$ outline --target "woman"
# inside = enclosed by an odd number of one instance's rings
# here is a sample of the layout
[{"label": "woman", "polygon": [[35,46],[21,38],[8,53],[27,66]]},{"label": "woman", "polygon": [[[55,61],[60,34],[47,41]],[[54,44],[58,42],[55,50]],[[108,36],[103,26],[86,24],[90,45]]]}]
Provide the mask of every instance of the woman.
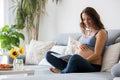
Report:
[{"label": "woman", "polygon": [[52,55],[53,54],[57,54],[56,52],[48,51],[46,55],[46,58],[49,63],[55,67],[56,68],[50,68],[51,71],[57,73],[70,73],[87,72],[93,72],[100,71],[101,67],[103,54],[105,45],[107,40],[107,36],[108,36],[103,24],[102,23],[100,19],[100,16],[99,15],[94,8],[90,7],[86,7],[82,12],[80,15],[81,21],[80,25],[83,35],[80,40],[81,44],[76,48],[76,52],[72,55],[68,61],[68,62],[65,61]]}]

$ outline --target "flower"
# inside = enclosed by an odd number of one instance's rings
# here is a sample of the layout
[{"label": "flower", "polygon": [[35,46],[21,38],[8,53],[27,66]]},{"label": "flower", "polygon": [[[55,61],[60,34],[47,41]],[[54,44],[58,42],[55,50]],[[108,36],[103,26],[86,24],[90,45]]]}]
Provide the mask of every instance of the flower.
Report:
[{"label": "flower", "polygon": [[20,46],[19,51],[21,55],[25,55],[24,54],[25,50],[24,52],[24,47],[22,46]]},{"label": "flower", "polygon": [[25,51],[23,46],[20,46],[19,49],[12,48],[10,51],[10,57],[15,59],[16,58],[21,58],[23,56]]},{"label": "flower", "polygon": [[13,49],[10,50],[10,57],[12,58],[16,58],[18,55],[18,51],[17,50],[13,48]]}]

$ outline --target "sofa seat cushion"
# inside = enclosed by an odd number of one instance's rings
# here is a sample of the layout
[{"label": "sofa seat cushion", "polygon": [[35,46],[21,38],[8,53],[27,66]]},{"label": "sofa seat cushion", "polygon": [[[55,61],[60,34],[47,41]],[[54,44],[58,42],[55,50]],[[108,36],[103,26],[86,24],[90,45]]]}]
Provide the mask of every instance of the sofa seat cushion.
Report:
[{"label": "sofa seat cushion", "polygon": [[112,80],[113,78],[110,73],[111,72],[98,72],[84,73],[73,73],[61,74],[57,74],[50,71],[49,72],[49,68],[52,66],[48,66],[36,65],[25,65],[25,68],[28,69],[34,69],[35,71],[35,75],[33,76],[22,77],[16,78],[18,77],[13,78],[9,78],[9,80]]},{"label": "sofa seat cushion", "polygon": [[116,77],[112,80],[120,80],[120,77]]},{"label": "sofa seat cushion", "polygon": [[35,70],[35,75],[34,73],[35,77],[37,75],[45,75],[49,74],[49,75],[54,73],[50,71],[49,72],[49,68],[51,68],[51,66],[45,65],[26,65],[25,64],[24,69],[30,69]]}]

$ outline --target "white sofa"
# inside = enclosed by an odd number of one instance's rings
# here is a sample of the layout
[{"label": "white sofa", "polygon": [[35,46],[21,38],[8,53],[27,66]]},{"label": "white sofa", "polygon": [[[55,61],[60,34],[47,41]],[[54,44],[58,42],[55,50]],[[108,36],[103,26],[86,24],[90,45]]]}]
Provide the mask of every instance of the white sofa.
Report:
[{"label": "white sofa", "polygon": [[[35,74],[34,76],[20,77],[9,78],[9,79],[10,80],[69,80],[67,79],[72,80],[114,80],[112,79],[116,80],[120,80],[120,78],[116,78],[116,79],[112,76],[110,71],[106,72],[98,72],[82,73],[71,73],[63,74],[59,74],[51,73],[53,72],[49,71],[49,68],[52,66],[48,64],[41,64],[39,65],[25,65],[25,68],[33,69],[35,70]],[[77,40],[79,40],[79,39],[81,35],[78,33],[68,33],[64,34],[61,34],[56,37],[55,37],[54,41],[58,42],[57,43],[56,45],[61,45],[66,46],[68,41],[68,37],[71,36]],[[114,44],[120,42],[120,30],[108,30],[108,42],[112,44],[109,45]],[[44,58],[43,62],[45,60]],[[4,79],[7,80],[8,80],[8,79]]]}]

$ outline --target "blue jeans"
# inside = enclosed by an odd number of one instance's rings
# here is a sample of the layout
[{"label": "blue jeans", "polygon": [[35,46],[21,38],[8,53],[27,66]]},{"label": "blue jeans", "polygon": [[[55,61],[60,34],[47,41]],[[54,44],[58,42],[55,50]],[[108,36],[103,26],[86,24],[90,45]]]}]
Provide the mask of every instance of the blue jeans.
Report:
[{"label": "blue jeans", "polygon": [[97,65],[89,63],[86,59],[82,58],[81,56],[76,54],[72,55],[68,61],[69,62],[67,62],[60,58],[58,58],[55,56],[51,54],[59,54],[57,53],[52,51],[48,51],[46,54],[46,60],[53,66],[61,71],[61,73],[72,73],[87,72],[96,72],[100,71],[101,67],[100,65]]}]

